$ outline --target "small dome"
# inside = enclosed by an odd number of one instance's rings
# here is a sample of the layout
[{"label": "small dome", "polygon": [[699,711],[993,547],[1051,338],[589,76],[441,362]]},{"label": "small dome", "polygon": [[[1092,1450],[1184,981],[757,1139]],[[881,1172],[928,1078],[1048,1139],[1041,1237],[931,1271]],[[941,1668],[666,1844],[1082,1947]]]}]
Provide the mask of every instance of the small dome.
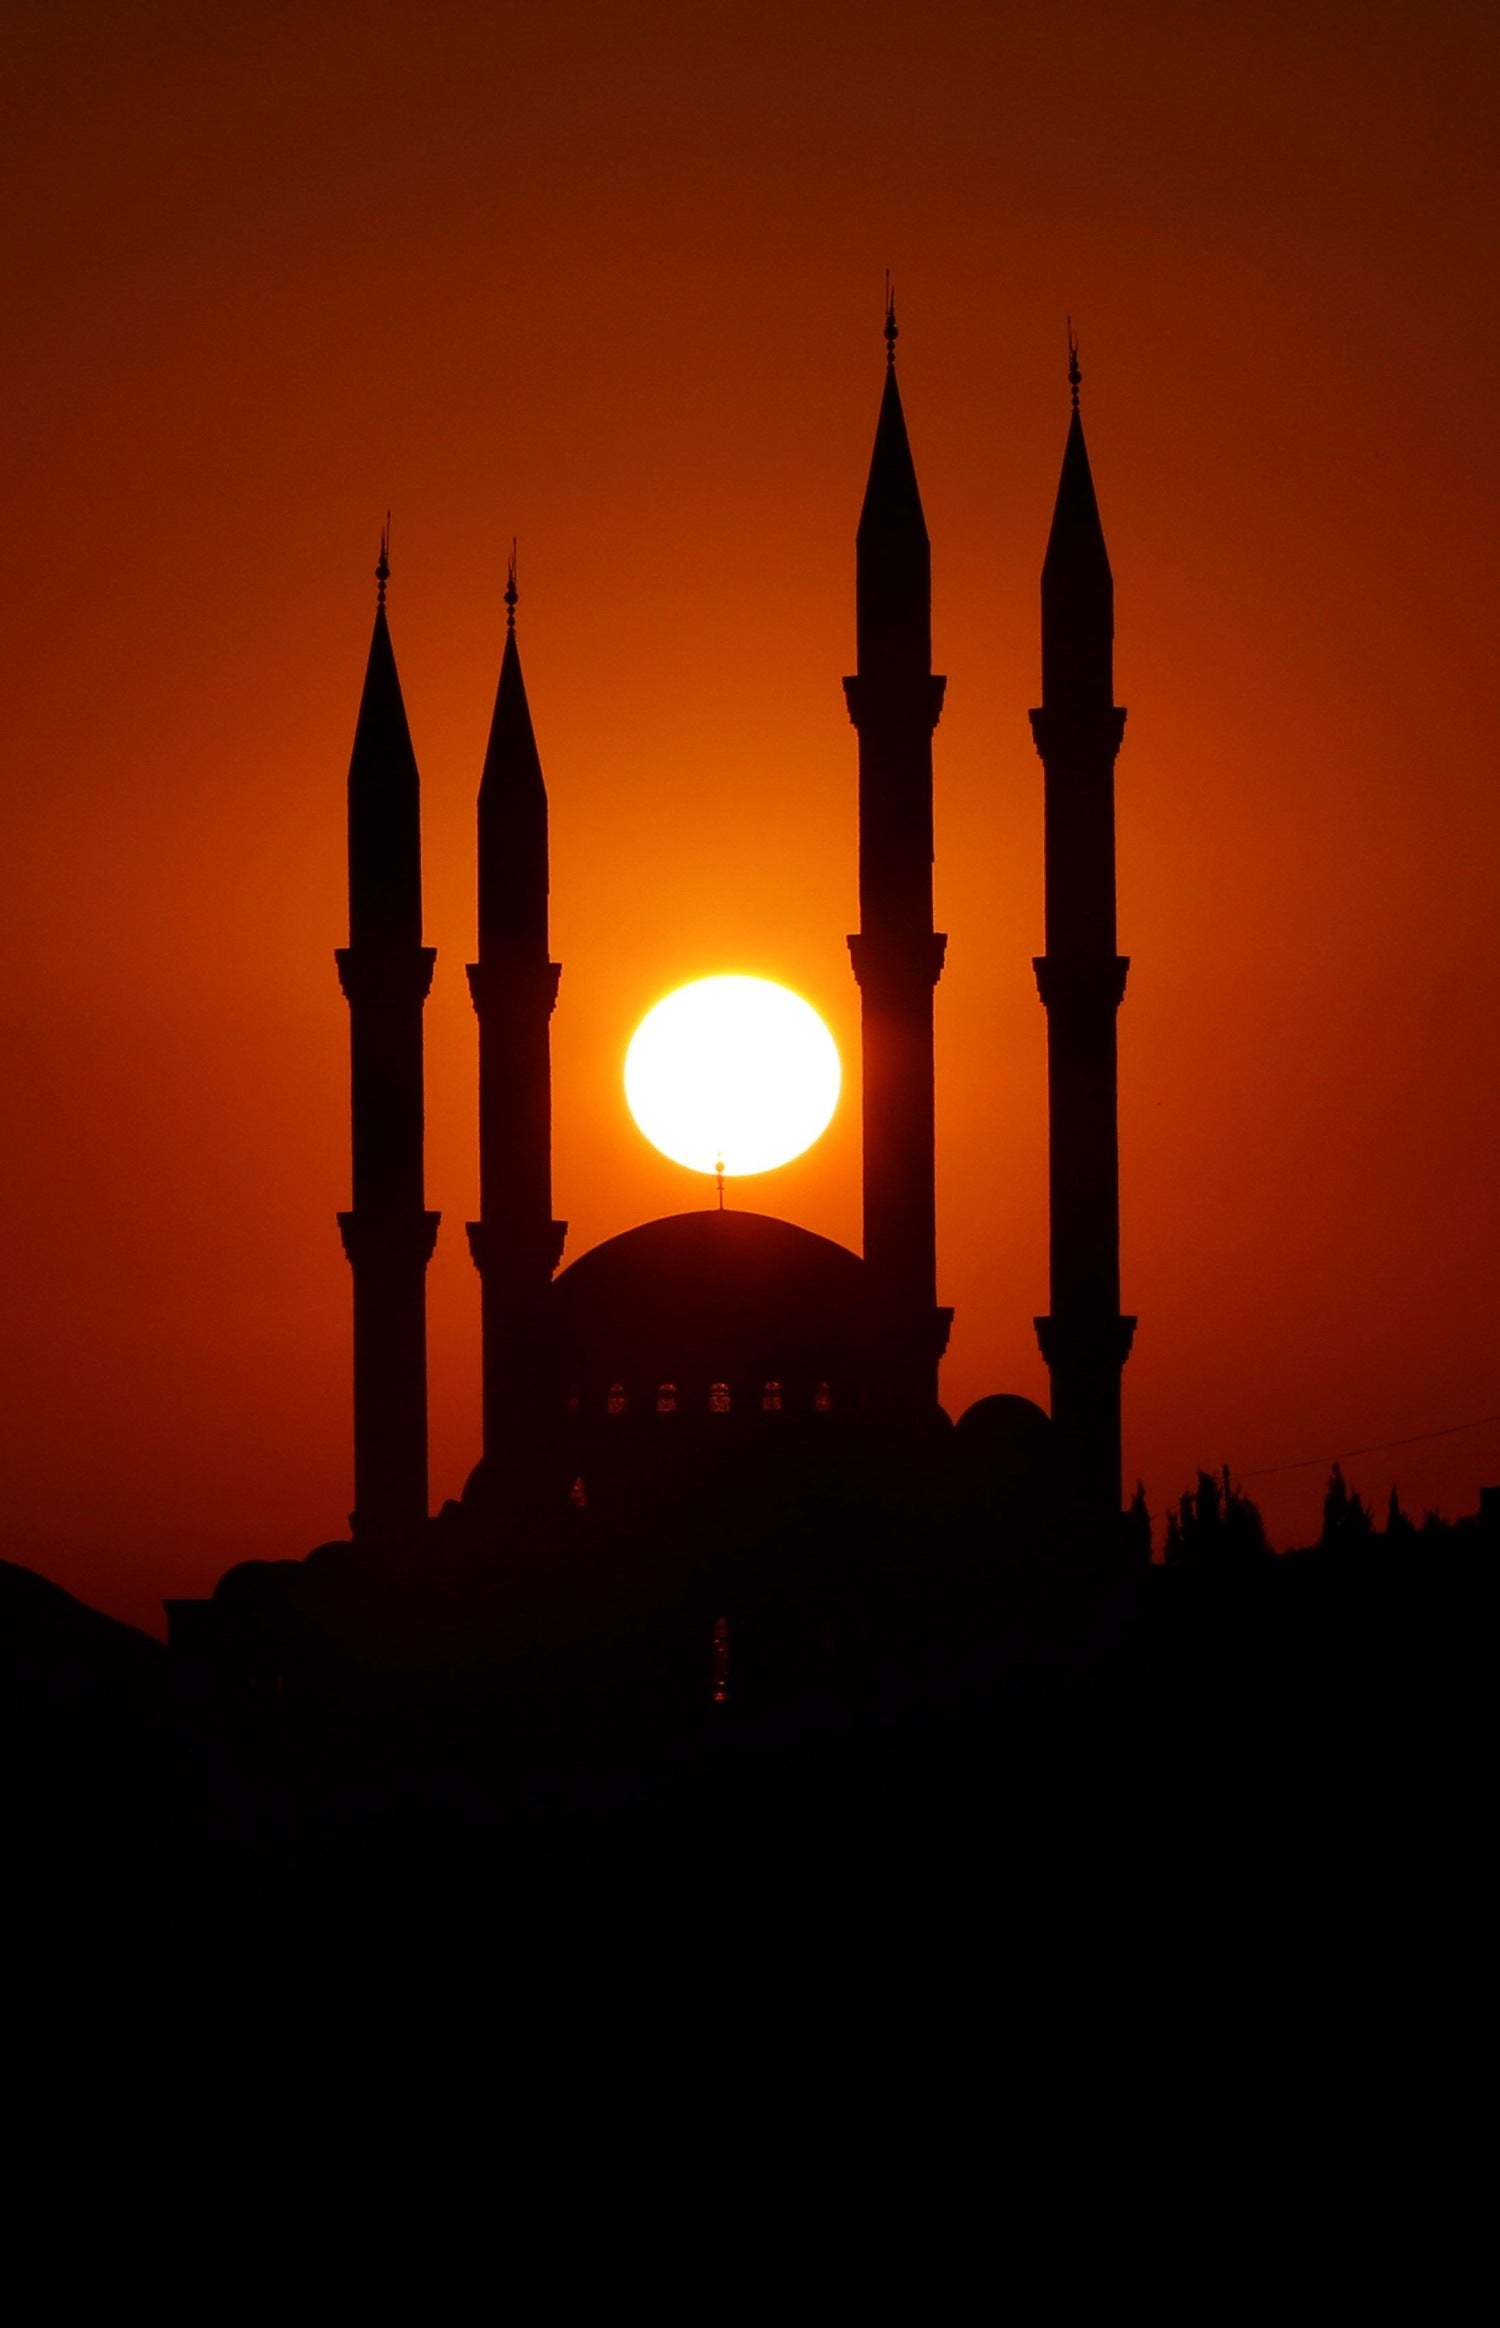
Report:
[{"label": "small dome", "polygon": [[1036,1403],[1015,1394],[992,1394],[973,1403],[957,1421],[954,1438],[961,1474],[989,1505],[1019,1509],[1046,1505],[1056,1493],[1057,1479],[1055,1442],[1052,1421]]},{"label": "small dome", "polygon": [[990,1394],[969,1405],[955,1426],[962,1445],[977,1452],[981,1450],[1005,1457],[1031,1455],[1044,1460],[1050,1450],[1052,1427],[1049,1416],[1035,1402],[1014,1394]]}]

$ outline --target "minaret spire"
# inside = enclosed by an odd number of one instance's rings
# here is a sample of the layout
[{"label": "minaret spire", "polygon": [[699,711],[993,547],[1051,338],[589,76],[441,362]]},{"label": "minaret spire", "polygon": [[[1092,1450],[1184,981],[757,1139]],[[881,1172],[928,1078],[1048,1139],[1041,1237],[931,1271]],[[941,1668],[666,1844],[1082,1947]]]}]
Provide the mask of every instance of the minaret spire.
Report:
[{"label": "minaret spire", "polygon": [[1070,319],[1068,337],[1071,414],[1042,576],[1042,705],[1029,716],[1044,768],[1046,952],[1034,963],[1048,1030],[1050,1251],[1051,1309],[1036,1327],[1053,1385],[1053,1419],[1079,1525],[1090,1543],[1112,1549],[1117,1539],[1121,1500],[1121,1377],[1137,1321],[1120,1312],[1116,1021],[1130,962],[1117,954],[1114,769],[1127,714],[1113,703],[1113,583],[1079,410],[1080,366]]},{"label": "minaret spire", "polygon": [[896,313],[888,279],[885,330],[887,363],[870,469],[856,536],[856,674],[843,683],[859,742],[859,933],[848,940],[862,1003],[864,1248],[886,1337],[888,1398],[900,1411],[925,1411],[937,1405],[937,1371],[952,1315],[936,1303],[933,1001],[947,940],[933,930],[932,735],[941,710],[945,681],[932,673],[930,548],[895,368]]},{"label": "minaret spire", "polygon": [[548,805],[516,637],[517,559],[513,541],[507,569],[505,644],[478,800],[478,959],[467,971],[480,1031],[480,1220],[468,1225],[470,1248],[482,1280],[484,1501],[495,1512],[526,1500],[545,1479],[545,1456],[560,1424],[561,1396],[548,1362],[548,1288],[562,1251],[567,1224],[552,1219],[550,1025],[561,969],[548,958]]},{"label": "minaret spire", "polygon": [[440,1217],[425,1209],[422,1015],[436,954],[422,943],[419,780],[387,620],[389,518],[376,570],[378,600],[348,778],[349,945],[336,952],[339,978],[350,1007],[353,1204],[338,1222],[354,1276],[355,1536],[376,1543],[408,1540],[426,1520],[428,1508],[425,1275]]}]

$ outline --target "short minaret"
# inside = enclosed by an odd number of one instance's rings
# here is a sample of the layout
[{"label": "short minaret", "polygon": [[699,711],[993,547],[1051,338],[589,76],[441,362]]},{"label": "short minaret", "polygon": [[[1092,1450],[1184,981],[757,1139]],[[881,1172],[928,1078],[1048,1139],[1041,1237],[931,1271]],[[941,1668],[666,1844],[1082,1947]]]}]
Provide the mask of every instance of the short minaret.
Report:
[{"label": "short minaret", "polygon": [[560,1392],[547,1357],[548,1288],[561,1255],[567,1225],[552,1218],[550,1022],[561,972],[548,956],[548,804],[514,629],[518,593],[513,549],[505,595],[508,627],[478,800],[478,959],[467,971],[479,1028],[480,1220],[467,1226],[471,1252],[480,1274],[483,1347],[483,1444],[487,1498],[493,1509],[528,1496],[557,1425]]},{"label": "short minaret", "polygon": [[349,945],[336,953],[340,982],[350,1005],[353,1207],[338,1220],[354,1279],[355,1538],[363,1543],[408,1541],[428,1516],[428,1466],[425,1281],[440,1216],[424,1208],[423,1012],[436,954],[422,943],[419,780],[387,622],[388,534],[382,538],[375,620],[348,779]]},{"label": "short minaret", "polygon": [[904,1411],[936,1406],[938,1364],[947,1341],[952,1312],[937,1308],[935,1242],[934,994],[947,940],[933,929],[933,736],[946,682],[932,673],[930,547],[897,382],[895,305],[888,297],[885,330],[887,366],[873,453],[856,539],[857,673],[843,682],[850,715],[858,734],[860,932],[849,940],[862,1014],[864,1252],[888,1334],[890,1397]]},{"label": "short minaret", "polygon": [[1042,706],[1029,714],[1045,782],[1045,954],[1034,963],[1048,1029],[1051,1314],[1035,1322],[1051,1377],[1053,1419],[1077,1520],[1099,1543],[1109,1542],[1121,1510],[1121,1377],[1137,1321],[1120,1312],[1116,1019],[1130,964],[1117,953],[1113,769],[1127,714],[1113,703],[1113,584],[1079,412],[1080,371],[1070,330],[1071,418],[1042,578]]}]

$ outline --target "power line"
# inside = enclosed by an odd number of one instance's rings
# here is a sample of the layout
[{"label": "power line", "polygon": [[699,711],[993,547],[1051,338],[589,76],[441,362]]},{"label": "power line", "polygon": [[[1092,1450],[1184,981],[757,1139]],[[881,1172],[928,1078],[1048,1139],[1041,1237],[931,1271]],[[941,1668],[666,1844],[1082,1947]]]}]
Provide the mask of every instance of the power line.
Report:
[{"label": "power line", "polygon": [[1303,1468],[1311,1468],[1352,1459],[1369,1454],[1397,1449],[1467,1432],[1500,1422],[1500,1412],[1470,1421],[1426,1432],[1346,1450],[1334,1454],[1255,1468],[1241,1473],[1242,1478],[1262,1477]]}]

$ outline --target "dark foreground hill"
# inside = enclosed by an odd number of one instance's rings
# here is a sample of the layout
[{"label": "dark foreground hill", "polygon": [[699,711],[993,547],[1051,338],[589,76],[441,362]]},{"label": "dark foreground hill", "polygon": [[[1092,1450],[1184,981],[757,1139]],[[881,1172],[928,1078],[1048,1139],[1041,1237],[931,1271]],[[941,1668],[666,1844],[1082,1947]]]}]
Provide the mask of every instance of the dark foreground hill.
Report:
[{"label": "dark foreground hill", "polygon": [[1082,1588],[919,1641],[841,1694],[808,1690],[756,1707],[707,1703],[669,1721],[516,1723],[473,1692],[380,1716],[378,1690],[351,1722],[271,1696],[213,1708],[173,1703],[163,1650],[21,1569],[0,1567],[7,1856],[16,1918],[249,1914],[301,1939],[330,1914],[389,1935],[411,1923],[434,1936],[639,1928],[810,1933],[835,1921],[979,1950],[1031,1928],[1152,1930],[1197,1951],[1227,1914],[1304,1931],[1326,1911],[1464,1924],[1491,1809],[1494,1562],[1486,1539],[1458,1530],[1395,1549],[1375,1538],[1355,1561],[1310,1553],[1205,1572],[1151,1571],[1122,1589]]},{"label": "dark foreground hill", "polygon": [[166,1658],[162,1646],[138,1630],[94,1610],[34,1571],[0,1560],[0,1704],[10,1713],[48,1714],[63,1719],[114,1719],[134,1724],[156,1720],[164,1709]]}]

